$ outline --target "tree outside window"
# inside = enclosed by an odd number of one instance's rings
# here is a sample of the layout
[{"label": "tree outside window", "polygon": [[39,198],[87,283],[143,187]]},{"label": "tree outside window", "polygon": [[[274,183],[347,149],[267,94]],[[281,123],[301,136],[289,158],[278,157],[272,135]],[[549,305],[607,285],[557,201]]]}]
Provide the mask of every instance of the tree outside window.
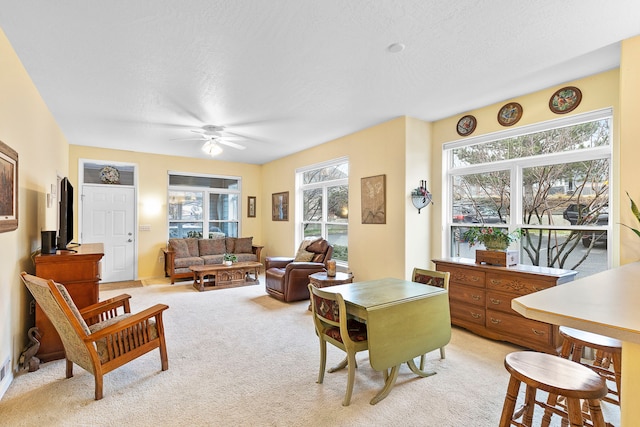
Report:
[{"label": "tree outside window", "polygon": [[472,145],[450,149],[451,166],[448,171],[450,178],[450,203],[452,215],[450,228],[451,255],[473,257],[474,249],[470,249],[462,236],[469,226],[486,224],[507,229],[522,228],[523,236],[520,242],[520,263],[576,270],[589,274],[608,268],[607,242],[609,226],[610,162],[611,155],[610,116],[598,120]]}]

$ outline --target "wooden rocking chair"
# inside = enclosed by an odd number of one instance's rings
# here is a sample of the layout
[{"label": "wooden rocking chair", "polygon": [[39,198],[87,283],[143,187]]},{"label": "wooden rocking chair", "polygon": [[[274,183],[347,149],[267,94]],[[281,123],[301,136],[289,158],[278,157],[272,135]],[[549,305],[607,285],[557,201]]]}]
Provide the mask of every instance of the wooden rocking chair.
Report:
[{"label": "wooden rocking chair", "polygon": [[95,401],[103,398],[103,376],[130,361],[159,347],[162,371],[168,370],[168,362],[162,317],[162,312],[169,307],[163,304],[158,304],[136,314],[130,314],[129,295],[125,294],[106,300],[79,310],[63,285],[22,272],[21,278],[35,299],[54,326],[62,341],[66,355],[66,378],[72,377],[74,362],[95,376]]}]

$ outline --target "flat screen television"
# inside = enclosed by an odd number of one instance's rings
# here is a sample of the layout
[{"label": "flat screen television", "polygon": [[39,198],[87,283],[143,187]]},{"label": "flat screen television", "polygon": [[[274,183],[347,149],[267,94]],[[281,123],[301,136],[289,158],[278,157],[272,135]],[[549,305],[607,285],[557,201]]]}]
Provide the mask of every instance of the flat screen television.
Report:
[{"label": "flat screen television", "polygon": [[59,200],[59,218],[58,229],[57,250],[66,250],[73,239],[73,228],[74,216],[73,201],[74,199],[73,188],[68,179],[65,177],[60,181]]}]

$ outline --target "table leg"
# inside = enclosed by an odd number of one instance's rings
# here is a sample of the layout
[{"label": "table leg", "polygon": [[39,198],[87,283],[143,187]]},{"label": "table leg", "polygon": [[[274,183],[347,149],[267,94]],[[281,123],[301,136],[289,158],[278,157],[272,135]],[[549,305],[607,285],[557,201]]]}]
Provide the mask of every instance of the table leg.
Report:
[{"label": "table leg", "polygon": [[418,368],[413,359],[410,360],[406,362],[412,372],[421,377],[426,377],[431,376],[436,374],[436,372],[435,371],[429,372],[424,371]]},{"label": "table leg", "polygon": [[391,369],[390,375],[386,376],[385,384],[383,388],[370,402],[371,405],[375,405],[382,400],[388,395],[395,384],[396,380],[397,380],[399,368],[401,366],[397,365]]}]

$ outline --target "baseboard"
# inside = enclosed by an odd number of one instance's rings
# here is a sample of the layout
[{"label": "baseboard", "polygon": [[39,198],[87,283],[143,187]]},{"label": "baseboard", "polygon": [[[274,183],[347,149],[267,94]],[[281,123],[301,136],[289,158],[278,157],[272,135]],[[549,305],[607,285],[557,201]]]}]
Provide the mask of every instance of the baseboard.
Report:
[{"label": "baseboard", "polygon": [[11,359],[7,359],[4,364],[0,368],[0,401],[8,389],[13,380],[13,373],[11,367]]}]

